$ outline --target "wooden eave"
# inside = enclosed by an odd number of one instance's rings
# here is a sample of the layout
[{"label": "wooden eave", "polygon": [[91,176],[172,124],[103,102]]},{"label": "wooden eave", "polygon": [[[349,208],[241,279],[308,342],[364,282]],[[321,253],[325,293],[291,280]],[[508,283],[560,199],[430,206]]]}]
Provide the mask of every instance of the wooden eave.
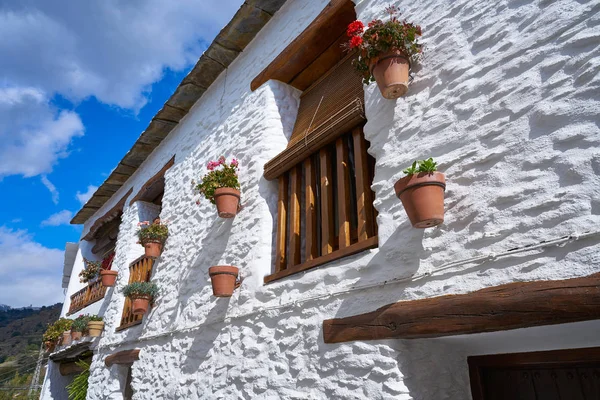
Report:
[{"label": "wooden eave", "polygon": [[246,0],[231,20],[219,33],[191,71],[182,81],[170,98],[152,120],[149,125],[105,181],[72,220],[70,224],[83,224],[99,210],[125,183],[161,142],[177,125],[181,119],[185,117],[191,108],[217,78],[247,46],[278,10],[287,0]]},{"label": "wooden eave", "polygon": [[411,301],[403,301],[385,306],[373,312],[344,318],[325,320],[323,326],[324,342],[335,343],[359,340],[432,338],[455,335],[489,332],[600,319],[600,272],[586,277],[549,281],[518,282],[482,289],[468,294],[450,295]]}]

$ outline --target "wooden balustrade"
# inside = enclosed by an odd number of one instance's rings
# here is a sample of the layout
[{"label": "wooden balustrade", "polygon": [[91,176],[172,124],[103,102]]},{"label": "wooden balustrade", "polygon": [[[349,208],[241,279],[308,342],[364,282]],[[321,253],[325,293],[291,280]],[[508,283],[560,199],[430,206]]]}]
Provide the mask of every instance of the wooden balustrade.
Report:
[{"label": "wooden balustrade", "polygon": [[[142,256],[130,264],[130,274],[128,283],[139,282],[146,282],[150,280],[153,265],[155,258],[151,257]],[[116,329],[119,331],[141,323],[144,315],[135,315],[132,311],[132,301],[126,296],[120,326]]]},{"label": "wooden balustrade", "polygon": [[97,280],[86,287],[73,294],[70,299],[70,304],[69,311],[66,315],[71,315],[100,300],[104,298],[107,288],[103,286],[100,280]]},{"label": "wooden balustrade", "polygon": [[265,283],[377,246],[376,211],[373,206],[373,194],[370,188],[373,177],[374,159],[367,154],[368,146],[360,126],[341,136],[279,177],[279,192],[277,224],[275,271],[272,275],[265,277]]}]

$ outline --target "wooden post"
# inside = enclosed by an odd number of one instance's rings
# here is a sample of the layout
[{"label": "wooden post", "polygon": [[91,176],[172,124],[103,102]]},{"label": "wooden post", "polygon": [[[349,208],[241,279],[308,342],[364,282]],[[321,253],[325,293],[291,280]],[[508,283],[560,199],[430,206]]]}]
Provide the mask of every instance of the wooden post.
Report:
[{"label": "wooden post", "polygon": [[318,257],[318,245],[317,241],[318,237],[317,231],[318,227],[317,222],[317,215],[315,195],[316,189],[315,172],[312,163],[312,158],[310,157],[303,162],[304,169],[305,185],[305,260],[308,261]]},{"label": "wooden post", "polygon": [[374,236],[373,227],[374,223],[372,191],[370,187],[368,158],[366,141],[363,136],[361,127],[358,127],[353,130],[352,135],[354,147],[354,154],[356,182],[357,217],[358,222],[357,227],[359,242],[365,240],[370,237]]},{"label": "wooden post", "polygon": [[323,327],[324,339],[326,343],[335,343],[356,340],[368,340],[398,338],[404,339],[427,338],[487,332],[598,319],[600,318],[600,272],[586,277],[552,281],[517,282],[483,289],[468,294],[452,295],[389,304],[373,312],[344,318],[325,320]]},{"label": "wooden post", "polygon": [[337,174],[337,201],[339,241],[339,250],[349,247],[351,243],[350,230],[350,189],[348,159],[348,147],[345,141],[345,137],[341,137],[336,140]]},{"label": "wooden post", "polygon": [[287,172],[279,177],[279,193],[278,204],[277,227],[277,244],[276,242],[277,249],[275,271],[278,272],[286,268],[286,243],[287,221],[288,193],[288,184],[289,180]]},{"label": "wooden post", "polygon": [[300,235],[301,221],[301,214],[300,203],[302,179],[301,165],[298,165],[290,170],[290,179],[291,183],[290,192],[290,223],[289,254],[287,266],[289,268],[301,263],[301,239]]},{"label": "wooden post", "polygon": [[334,219],[333,190],[331,156],[326,148],[319,151],[320,167],[320,183],[321,205],[321,256],[329,254],[333,251],[333,243],[335,238]]}]

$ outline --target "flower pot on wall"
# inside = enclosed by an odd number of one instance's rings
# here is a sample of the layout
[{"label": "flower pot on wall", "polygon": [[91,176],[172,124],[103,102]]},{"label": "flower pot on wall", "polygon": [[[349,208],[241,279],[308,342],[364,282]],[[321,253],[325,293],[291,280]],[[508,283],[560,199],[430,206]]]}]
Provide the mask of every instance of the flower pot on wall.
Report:
[{"label": "flower pot on wall", "polygon": [[237,213],[239,205],[240,197],[240,191],[236,189],[230,188],[217,188],[214,193],[214,198],[218,211],[218,215],[222,218],[233,218]]},{"label": "flower pot on wall", "polygon": [[102,285],[106,287],[110,287],[114,286],[118,275],[118,271],[106,270],[101,270],[100,273],[102,284]]},{"label": "flower pot on wall", "polygon": [[82,338],[82,332],[71,331],[71,337],[72,341],[79,340]]},{"label": "flower pot on wall", "polygon": [[141,315],[145,314],[148,310],[150,306],[150,301],[151,303],[152,299],[150,296],[138,296],[140,297],[135,297],[131,299],[132,301],[132,313],[136,315]]},{"label": "flower pot on wall", "polygon": [[54,341],[47,341],[45,342],[44,342],[46,350],[46,352],[51,353],[54,351],[56,344],[56,342]]},{"label": "flower pot on wall", "polygon": [[147,241],[143,243],[143,244],[145,251],[145,256],[148,257],[159,257],[162,251],[162,243],[158,241]]},{"label": "flower pot on wall", "polygon": [[239,270],[237,267],[231,266],[214,266],[209,268],[209,276],[210,276],[213,289],[213,295],[216,297],[231,297],[236,286],[236,282]]},{"label": "flower pot on wall", "polygon": [[62,346],[68,346],[71,344],[72,340],[71,335],[71,331],[64,331],[62,335]]},{"label": "flower pot on wall", "polygon": [[89,321],[88,324],[88,328],[89,336],[94,337],[99,337],[101,334],[103,330],[104,326],[104,322],[102,321]]},{"label": "flower pot on wall", "polygon": [[370,66],[371,73],[376,81],[383,97],[387,99],[396,99],[405,95],[408,89],[410,62],[404,53],[396,50],[387,52],[376,59]]},{"label": "flower pot on wall", "polygon": [[407,176],[397,181],[394,186],[396,194],[400,199],[410,220],[414,228],[426,228],[435,226],[441,224],[444,220],[444,205],[445,177],[443,173],[437,172],[431,173],[420,173]]}]

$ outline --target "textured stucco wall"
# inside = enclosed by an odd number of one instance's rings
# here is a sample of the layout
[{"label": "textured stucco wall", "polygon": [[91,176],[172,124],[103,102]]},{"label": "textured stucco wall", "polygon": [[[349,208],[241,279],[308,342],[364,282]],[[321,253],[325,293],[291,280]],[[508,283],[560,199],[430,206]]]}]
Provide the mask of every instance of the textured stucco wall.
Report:
[{"label": "textured stucco wall", "polygon": [[[116,351],[140,347],[141,360],[133,364],[134,399],[267,398],[278,399],[379,398],[440,400],[469,398],[466,355],[520,350],[518,337],[531,330],[502,333],[475,349],[469,340],[380,341],[325,345],[321,333],[323,319],[358,314],[397,301],[464,292],[518,280],[557,279],[587,275],[600,270],[598,236],[514,256],[446,268],[448,263],[491,252],[495,253],[565,235],[599,229],[600,216],[600,77],[600,5],[595,1],[549,1],[529,0],[484,2],[473,0],[397,2],[406,18],[423,26],[426,54],[407,96],[396,101],[383,100],[374,84],[365,88],[367,122],[365,133],[377,162],[374,185],[381,247],[265,286],[261,280],[271,269],[273,254],[273,220],[276,208],[276,185],[262,178],[263,164],[285,148],[297,109],[299,92],[279,82],[270,82],[250,93],[250,82],[324,8],[326,0],[289,1],[218,80],[123,188],[94,218],[102,215],[133,185],[134,193],[175,154],[175,165],[167,172],[161,219],[168,220],[171,234],[152,276],[163,290],[142,325],[118,333],[114,331],[121,316],[128,264],[143,252],[135,242],[136,223],[149,213],[144,203],[125,209],[114,264],[121,273],[117,286],[105,299],[107,328],[93,362],[88,399],[119,398],[119,375],[104,366],[104,358]],[[423,231],[412,229],[392,187],[404,167],[416,158],[436,157],[447,178],[446,222],[439,227]],[[206,201],[197,206],[191,182],[204,174],[206,163],[222,154],[240,159],[244,208],[234,220],[218,219],[214,207]],[[207,268],[218,263],[239,265],[244,283],[231,299],[212,298]],[[553,342],[529,341],[531,349],[600,345],[600,339],[579,338],[580,324],[562,326]],[[356,6],[361,21],[382,16],[387,1],[362,0]],[[401,283],[375,285],[405,278]],[[348,290],[373,284],[372,289]],[[559,340],[562,334],[571,338],[569,342]]]}]

